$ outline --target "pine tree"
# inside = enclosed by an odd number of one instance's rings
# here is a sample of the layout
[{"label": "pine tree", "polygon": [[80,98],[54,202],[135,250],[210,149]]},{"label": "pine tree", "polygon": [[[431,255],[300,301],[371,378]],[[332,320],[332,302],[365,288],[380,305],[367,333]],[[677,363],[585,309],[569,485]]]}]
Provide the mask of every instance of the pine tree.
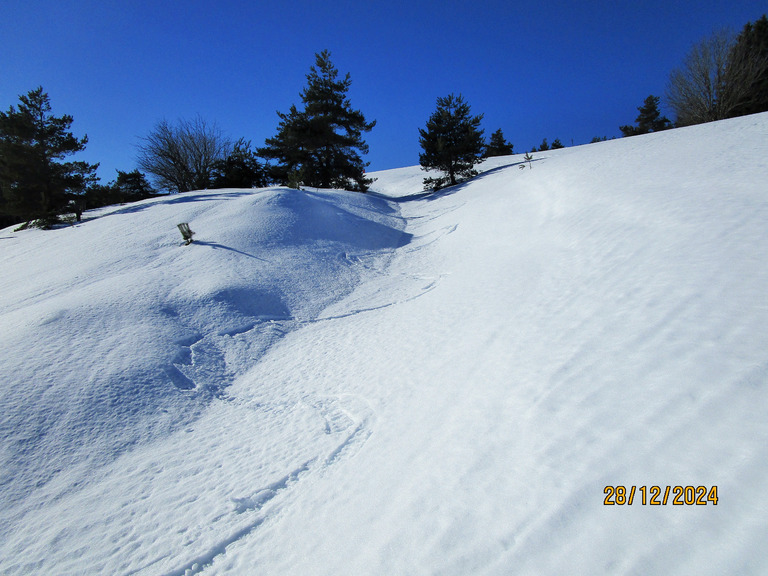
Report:
[{"label": "pine tree", "polygon": [[485,150],[485,157],[505,156],[514,154],[513,149],[513,145],[505,140],[502,129],[497,129],[491,136],[488,144]]},{"label": "pine tree", "polygon": [[552,150],[558,149],[561,149],[565,147],[562,143],[559,138],[557,138],[552,142],[551,147]]},{"label": "pine tree", "polygon": [[88,208],[95,208],[115,204],[138,201],[156,196],[156,192],[149,183],[145,175],[137,170],[126,172],[117,170],[117,178],[108,184],[94,184],[87,187],[83,199]]},{"label": "pine tree", "polygon": [[639,114],[636,119],[637,126],[630,126],[628,125],[619,127],[624,137],[645,134],[652,132],[656,132],[668,129],[672,127],[671,122],[665,117],[661,116],[659,109],[660,97],[649,95],[644,101],[643,105],[637,108]]},{"label": "pine tree", "polygon": [[231,153],[225,158],[215,163],[213,167],[213,175],[212,188],[250,188],[266,186],[266,180],[263,168],[257,159],[255,154],[251,149],[251,143],[241,138],[235,144]]},{"label": "pine tree", "polygon": [[117,170],[117,178],[114,183],[114,187],[121,202],[130,202],[137,201],[153,197],[157,193],[149,183],[145,175],[138,170],[127,172]]},{"label": "pine tree", "polygon": [[12,105],[7,112],[0,112],[0,189],[2,193],[2,209],[5,213],[26,221],[39,220],[46,225],[53,223],[73,199],[83,194],[88,183],[95,180],[95,170],[99,166],[80,161],[74,162],[61,162],[65,157],[84,150],[88,136],[78,139],[69,131],[74,118],[68,115],[57,117],[52,115],[49,95],[40,87],[21,97],[17,110]]},{"label": "pine tree", "polygon": [[551,148],[550,147],[546,138],[544,138],[541,144],[538,149],[538,151],[547,151]]},{"label": "pine tree", "polygon": [[728,68],[726,74],[726,81],[730,86],[742,84],[737,103],[729,113],[729,117],[734,117],[768,111],[768,16],[764,15],[754,23],[748,23],[737,38],[735,44],[729,54]]},{"label": "pine tree", "polygon": [[293,104],[287,114],[277,112],[280,119],[277,135],[265,141],[265,146],[258,150],[258,155],[264,158],[277,160],[277,164],[270,167],[270,176],[284,184],[295,184],[300,182],[308,186],[326,188],[339,188],[366,191],[372,180],[365,177],[365,168],[368,164],[363,162],[360,154],[366,154],[369,148],[362,138],[363,132],[369,132],[375,125],[375,121],[367,122],[362,112],[353,109],[347,95],[351,82],[349,73],[339,80],[339,72],[332,63],[330,53],[326,50],[314,56],[316,60],[307,77],[307,85],[300,94],[304,109],[300,110]]},{"label": "pine tree", "polygon": [[479,128],[483,115],[471,116],[470,108],[461,95],[457,97],[452,94],[437,99],[437,108],[427,121],[426,129],[420,129],[420,143],[424,152],[419,155],[420,164],[424,170],[436,169],[446,173],[443,177],[424,179],[425,188],[432,188],[436,190],[446,185],[455,185],[460,180],[469,178],[477,174],[473,167],[482,160],[484,149],[483,130]]}]

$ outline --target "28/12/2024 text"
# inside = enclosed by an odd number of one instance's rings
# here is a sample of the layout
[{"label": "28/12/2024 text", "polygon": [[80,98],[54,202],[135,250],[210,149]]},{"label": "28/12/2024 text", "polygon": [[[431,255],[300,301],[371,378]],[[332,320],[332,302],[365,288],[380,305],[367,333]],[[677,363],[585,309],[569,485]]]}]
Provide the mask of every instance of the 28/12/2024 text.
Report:
[{"label": "28/12/2024 text", "polygon": [[718,499],[718,486],[713,486],[709,488],[705,486],[634,486],[627,487],[620,485],[615,486],[605,486],[604,491],[605,496],[603,505],[632,505],[636,503],[643,505],[705,505],[709,504],[717,505]]}]

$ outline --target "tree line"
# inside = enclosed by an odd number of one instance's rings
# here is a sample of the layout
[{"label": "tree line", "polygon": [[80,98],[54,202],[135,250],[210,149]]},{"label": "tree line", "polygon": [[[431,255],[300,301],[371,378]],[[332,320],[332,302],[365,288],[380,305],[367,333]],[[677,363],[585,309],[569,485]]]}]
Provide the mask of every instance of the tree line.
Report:
[{"label": "tree line", "polygon": [[[351,84],[350,74],[340,76],[327,50],[317,54],[308,74],[306,87],[300,93],[301,106],[291,105],[286,113],[278,112],[278,132],[257,149],[243,137],[233,142],[215,124],[198,117],[192,120],[161,121],[138,143],[137,170],[117,173],[117,178],[104,186],[95,175],[99,165],[65,160],[86,147],[87,137],[78,138],[71,132],[72,116],[53,116],[48,95],[40,87],[20,97],[18,105],[0,113],[0,226],[24,221],[50,227],[65,213],[80,215],[83,209],[149,198],[161,191],[180,192],[209,188],[252,188],[276,184],[298,188],[302,186],[367,191],[372,181],[366,175],[362,156],[369,151],[362,134],[372,131],[377,121],[368,121],[360,110],[353,109],[347,94]],[[675,114],[674,123],[660,114],[660,97],[647,96],[633,125],[619,127],[625,137],[768,110],[768,18],[764,17],[746,25],[738,36],[718,33],[694,46],[681,66],[671,73],[665,98]],[[460,94],[437,98],[436,107],[419,133],[421,167],[435,174],[423,179],[426,190],[454,185],[476,174],[475,166],[486,157],[514,154],[513,147],[498,128],[486,143],[481,124],[484,115],[472,115],[470,106]],[[550,143],[545,138],[535,152],[564,147],[559,138]]]},{"label": "tree line", "polygon": [[674,114],[674,122],[663,116],[659,109],[661,97],[649,95],[638,109],[639,113],[634,124],[619,127],[623,136],[631,136],[742,116],[768,110],[768,16],[764,15],[754,23],[747,23],[738,35],[726,30],[720,30],[696,43],[689,51],[680,67],[674,69],[670,74],[665,93],[665,101]]}]

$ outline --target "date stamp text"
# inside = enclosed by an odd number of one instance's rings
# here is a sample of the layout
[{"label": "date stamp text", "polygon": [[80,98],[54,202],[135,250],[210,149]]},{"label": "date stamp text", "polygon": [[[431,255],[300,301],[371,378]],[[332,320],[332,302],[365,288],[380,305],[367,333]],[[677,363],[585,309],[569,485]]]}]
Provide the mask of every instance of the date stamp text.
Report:
[{"label": "date stamp text", "polygon": [[717,486],[708,487],[704,486],[629,486],[629,487],[619,485],[615,486],[605,486],[604,491],[605,496],[603,505],[631,505],[635,504],[646,505],[674,505],[678,506],[705,505],[717,505],[718,499],[718,490]]}]

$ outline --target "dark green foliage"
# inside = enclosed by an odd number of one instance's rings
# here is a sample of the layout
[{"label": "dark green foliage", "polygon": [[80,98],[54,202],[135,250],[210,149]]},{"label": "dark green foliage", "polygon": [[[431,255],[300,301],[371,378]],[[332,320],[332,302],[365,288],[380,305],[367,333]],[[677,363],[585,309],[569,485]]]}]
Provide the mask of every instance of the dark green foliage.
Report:
[{"label": "dark green foliage", "polygon": [[212,188],[252,188],[263,187],[267,185],[264,169],[258,161],[256,155],[251,149],[251,143],[241,138],[235,144],[231,153],[224,159],[218,161],[214,164],[212,174]]},{"label": "dark green foliage", "polygon": [[447,185],[454,185],[461,180],[469,178],[477,174],[473,167],[482,160],[484,149],[483,130],[479,128],[483,115],[474,116],[470,115],[470,108],[461,95],[457,97],[452,94],[437,99],[437,108],[427,121],[426,129],[420,129],[420,143],[424,152],[419,155],[420,164],[424,170],[436,169],[446,173],[441,177],[424,179],[425,188],[438,189]]},{"label": "dark green foliage", "polygon": [[116,180],[115,185],[121,197],[126,201],[135,201],[149,198],[157,194],[152,187],[147,180],[144,174],[137,170],[130,172],[125,172],[117,170],[118,175]]},{"label": "dark green foliage", "polygon": [[114,182],[107,184],[95,183],[87,187],[84,197],[85,208],[90,209],[116,204],[121,202],[117,197],[116,191],[114,186]]},{"label": "dark green foliage", "polygon": [[0,112],[0,210],[18,221],[38,220],[44,225],[52,225],[71,202],[84,193],[87,185],[95,180],[95,172],[98,166],[79,161],[73,162],[62,162],[65,157],[84,150],[88,137],[78,139],[69,131],[74,118],[68,115],[57,117],[52,115],[49,95],[40,87],[21,97],[18,109],[11,106],[7,112]]},{"label": "dark green foliage", "polygon": [[[270,180],[297,189],[301,183],[301,178],[296,179],[296,175],[301,172],[303,164],[307,162],[310,155],[304,139],[308,129],[303,114],[299,112],[295,105],[291,105],[288,114],[277,112],[280,119],[277,136],[266,140],[265,147],[259,148],[256,153],[264,158],[277,160],[277,164],[268,165],[267,171]],[[295,185],[290,185],[289,180]]]},{"label": "dark green foliage", "polygon": [[117,179],[106,185],[96,184],[88,187],[84,196],[86,208],[92,208],[141,200],[153,197],[157,194],[147,180],[144,174],[137,170],[130,172],[117,171]]},{"label": "dark green foliage", "polygon": [[375,121],[367,122],[361,111],[353,109],[347,95],[351,82],[349,73],[341,80],[338,71],[332,63],[330,53],[326,50],[315,55],[316,60],[307,77],[307,85],[300,95],[305,108],[301,111],[293,104],[287,114],[277,112],[280,120],[276,136],[266,140],[264,147],[258,149],[258,156],[277,161],[269,170],[270,177],[283,184],[297,186],[301,183],[307,186],[323,188],[337,188],[366,191],[372,180],[365,177],[365,168],[368,164],[363,162],[361,155],[368,153],[368,146],[362,138],[363,132],[369,132],[375,125]]},{"label": "dark green foliage", "polygon": [[485,150],[485,157],[505,156],[514,154],[513,149],[513,145],[505,140],[502,130],[498,128],[491,136],[488,144]]},{"label": "dark green foliage", "polygon": [[558,137],[550,145],[546,137],[544,138],[538,149],[535,145],[529,152],[535,152],[552,150],[566,147],[562,143]]},{"label": "dark green foliage", "polygon": [[595,143],[604,142],[608,140],[609,139],[605,136],[601,137],[593,137],[590,143]]},{"label": "dark green foliage", "polygon": [[668,129],[672,127],[670,120],[662,116],[659,110],[660,97],[649,95],[644,101],[643,105],[637,108],[639,114],[635,121],[637,126],[626,125],[619,127],[624,137],[645,134],[652,132],[656,132]]},{"label": "dark green foliage", "polygon": [[750,77],[746,81],[748,86],[728,116],[733,117],[768,111],[768,17],[764,15],[754,23],[748,23],[738,37],[729,55],[729,65],[726,77],[729,83],[738,82],[739,76],[743,76],[745,67]]}]

